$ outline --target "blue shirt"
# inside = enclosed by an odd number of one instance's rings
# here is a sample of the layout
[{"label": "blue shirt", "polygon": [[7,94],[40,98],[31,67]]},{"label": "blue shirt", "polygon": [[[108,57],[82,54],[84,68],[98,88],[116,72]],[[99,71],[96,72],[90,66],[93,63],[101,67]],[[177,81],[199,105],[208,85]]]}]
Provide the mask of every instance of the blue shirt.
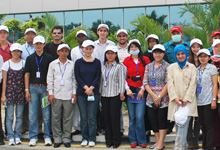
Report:
[{"label": "blue shirt", "polygon": [[213,48],[211,47],[207,49],[210,51],[212,57],[214,55],[213,50]]},{"label": "blue shirt", "polygon": [[[176,43],[175,45],[172,40],[164,44],[164,46],[166,50],[166,54],[168,58],[170,64],[177,62],[176,61],[176,57],[174,53],[174,48],[176,47]],[[188,51],[187,52],[187,58],[189,56],[190,44],[186,42],[183,41],[183,45],[185,46]]]},{"label": "blue shirt", "polygon": [[22,45],[22,50],[21,59],[23,60],[27,60],[25,59],[36,51],[35,47],[33,46],[28,45],[27,41],[26,43]]}]

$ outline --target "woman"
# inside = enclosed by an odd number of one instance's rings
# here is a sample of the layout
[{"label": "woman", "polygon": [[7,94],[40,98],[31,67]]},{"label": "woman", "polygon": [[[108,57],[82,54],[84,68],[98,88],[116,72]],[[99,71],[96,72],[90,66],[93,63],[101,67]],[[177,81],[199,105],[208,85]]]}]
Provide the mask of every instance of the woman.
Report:
[{"label": "woman", "polygon": [[198,110],[199,120],[202,126],[203,139],[203,143],[202,145],[203,149],[208,150],[213,150],[214,148],[214,109],[216,109],[216,100],[218,88],[218,84],[217,82],[218,78],[218,74],[217,69],[214,65],[208,63],[211,55],[208,49],[201,49],[197,54],[199,61],[202,64],[198,67],[197,72],[197,98]]},{"label": "woman", "polygon": [[133,149],[134,148],[138,145],[144,148],[147,146],[144,118],[145,110],[145,102],[144,95],[143,78],[146,64],[150,63],[150,61],[148,57],[143,56],[143,52],[141,50],[141,45],[139,41],[140,40],[134,39],[129,41],[128,48],[128,52],[132,55],[124,59],[123,63],[127,71],[126,72],[127,79],[126,80],[126,92],[128,96],[127,104],[129,116],[129,137],[130,145]]},{"label": "woman", "polygon": [[167,129],[167,117],[168,103],[169,99],[167,93],[167,69],[169,65],[165,60],[163,60],[165,53],[165,49],[163,45],[159,44],[158,44],[153,47],[152,51],[154,59],[154,61],[147,65],[145,71],[143,83],[148,94],[146,102],[148,114],[149,120],[150,118],[150,123],[155,135],[156,139],[156,143],[149,148],[151,149],[158,150],[162,150],[164,146],[164,140],[166,135]]},{"label": "woman", "polygon": [[[16,144],[17,145],[22,143],[20,139],[23,119],[23,112],[25,99],[24,90],[25,89],[24,84],[24,69],[25,61],[20,58],[22,51],[21,45],[17,43],[15,43],[11,45],[10,50],[12,58],[5,62],[2,67],[3,72],[3,76],[2,97],[2,103],[7,106],[6,118],[7,138],[9,141],[9,145],[11,146]],[[14,130],[13,129],[14,111],[15,111],[16,120]],[[14,110],[15,106],[16,110]]]},{"label": "woman", "polygon": [[105,125],[105,133],[106,147],[110,147],[113,146],[113,148],[117,148],[121,144],[120,123],[120,119],[121,101],[124,101],[125,98],[124,93],[124,83],[125,79],[124,78],[123,67],[119,62],[117,51],[118,51],[117,47],[113,46],[108,46],[105,51],[105,54],[104,65],[102,65],[102,71],[100,87],[101,98],[102,106],[102,110],[104,115]]},{"label": "woman", "polygon": [[98,107],[99,99],[99,84],[101,73],[101,64],[99,60],[95,58],[91,57],[94,50],[94,45],[93,41],[89,40],[85,40],[82,45],[84,54],[85,54],[84,57],[80,58],[81,59],[76,60],[74,70],[75,76],[77,83],[77,89],[76,93],[77,97],[77,103],[79,108],[81,120],[80,123],[81,126],[82,140],[81,146],[86,146],[87,144],[91,147],[95,146],[96,136],[96,125],[97,127],[96,119],[96,115]]},{"label": "woman", "polygon": [[174,121],[174,115],[176,107],[184,107],[187,105],[189,108],[189,112],[187,116],[188,116],[186,123],[182,126],[180,126],[176,125],[177,133],[176,131],[175,149],[181,149],[183,150],[187,149],[187,133],[189,122],[191,117],[197,117],[198,115],[197,111],[196,94],[196,69],[194,65],[192,64],[187,62],[187,50],[185,46],[181,45],[177,45],[174,50],[174,53],[176,57],[176,63],[171,64],[168,68],[168,92],[170,100],[168,108],[168,120],[173,121]]},{"label": "woman", "polygon": [[[199,118],[197,117],[192,117],[190,120],[188,130],[187,139],[188,145],[188,149],[198,149],[199,147],[198,142],[199,138],[200,126]],[[196,68],[199,67],[200,63],[197,55],[198,51],[203,48],[203,45],[201,40],[196,38],[192,40],[191,39],[190,46],[189,55],[188,62],[189,62],[195,65]]]}]

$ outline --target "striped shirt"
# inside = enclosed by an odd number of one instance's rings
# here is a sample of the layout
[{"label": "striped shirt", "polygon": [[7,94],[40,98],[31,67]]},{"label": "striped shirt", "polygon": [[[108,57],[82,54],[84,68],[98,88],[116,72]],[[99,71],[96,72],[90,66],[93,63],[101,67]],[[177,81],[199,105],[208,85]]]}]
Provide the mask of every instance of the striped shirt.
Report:
[{"label": "striped shirt", "polygon": [[123,71],[123,66],[121,64],[117,64],[115,61],[109,68],[107,62],[103,65],[102,66],[102,72],[100,86],[100,92],[103,97],[113,97],[118,95],[122,93],[124,93],[125,89],[125,79]]}]

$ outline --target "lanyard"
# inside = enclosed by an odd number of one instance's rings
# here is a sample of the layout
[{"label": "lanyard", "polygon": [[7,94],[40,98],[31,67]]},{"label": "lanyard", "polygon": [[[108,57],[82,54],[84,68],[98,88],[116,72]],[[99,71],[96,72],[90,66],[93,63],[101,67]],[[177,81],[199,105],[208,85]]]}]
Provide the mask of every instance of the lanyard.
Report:
[{"label": "lanyard", "polygon": [[[9,54],[11,53],[7,52],[1,48],[0,49],[0,50],[8,54]],[[9,48],[10,48],[10,47],[9,46]]]},{"label": "lanyard", "polygon": [[106,65],[105,72],[105,81],[107,81],[107,79],[111,70],[113,66],[113,64],[108,72],[106,77],[107,66]]},{"label": "lanyard", "polygon": [[137,69],[137,75],[139,75],[139,71],[138,68],[139,60],[136,65]]},{"label": "lanyard", "polygon": [[[30,53],[27,47],[27,44],[25,47],[27,52],[28,52],[29,56],[30,54]],[[34,52],[35,52],[35,51],[34,50]]]},{"label": "lanyard", "polygon": [[155,62],[154,60],[153,67],[152,75],[154,78],[155,73],[158,69],[159,67],[155,69],[154,70],[155,66]]},{"label": "lanyard", "polygon": [[85,56],[81,48],[80,47],[79,45],[79,49],[83,57]]},{"label": "lanyard", "polygon": [[66,69],[67,63],[64,67],[64,71],[62,72],[60,64],[60,63],[59,61],[59,65],[61,76],[62,74],[62,80]]},{"label": "lanyard", "polygon": [[38,61],[37,56],[35,56],[36,62],[37,63],[38,71],[39,73],[39,70],[40,66],[39,66],[42,61],[43,57],[43,55],[41,58],[39,64]]},{"label": "lanyard", "polygon": [[202,77],[205,70],[205,67],[203,71],[201,71],[201,76],[200,73],[200,68],[199,71],[199,79],[200,85],[201,87]]}]

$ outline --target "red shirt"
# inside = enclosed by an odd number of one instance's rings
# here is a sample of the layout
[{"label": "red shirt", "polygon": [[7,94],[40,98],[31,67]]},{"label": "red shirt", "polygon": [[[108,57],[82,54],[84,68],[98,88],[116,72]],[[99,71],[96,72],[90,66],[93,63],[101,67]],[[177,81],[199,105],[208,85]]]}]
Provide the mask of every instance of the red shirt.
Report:
[{"label": "red shirt", "polygon": [[4,62],[5,62],[10,59],[12,58],[10,52],[10,48],[11,44],[12,43],[8,42],[6,48],[4,49],[3,50],[0,44],[0,54],[3,58]]},{"label": "red shirt", "polygon": [[[132,57],[131,56],[127,56],[129,57],[126,57],[124,61],[123,60],[123,64],[127,67],[127,76],[130,76],[130,78],[126,78],[126,80],[129,86],[137,87],[141,87],[143,84],[143,78],[145,70],[145,67],[142,62],[139,56],[138,63],[138,74],[137,71],[137,66],[134,61]],[[136,77],[137,75],[141,77],[141,81],[134,82],[131,78],[132,77]],[[149,58],[145,56],[143,56],[144,59],[146,64],[149,64],[150,62]]]}]

